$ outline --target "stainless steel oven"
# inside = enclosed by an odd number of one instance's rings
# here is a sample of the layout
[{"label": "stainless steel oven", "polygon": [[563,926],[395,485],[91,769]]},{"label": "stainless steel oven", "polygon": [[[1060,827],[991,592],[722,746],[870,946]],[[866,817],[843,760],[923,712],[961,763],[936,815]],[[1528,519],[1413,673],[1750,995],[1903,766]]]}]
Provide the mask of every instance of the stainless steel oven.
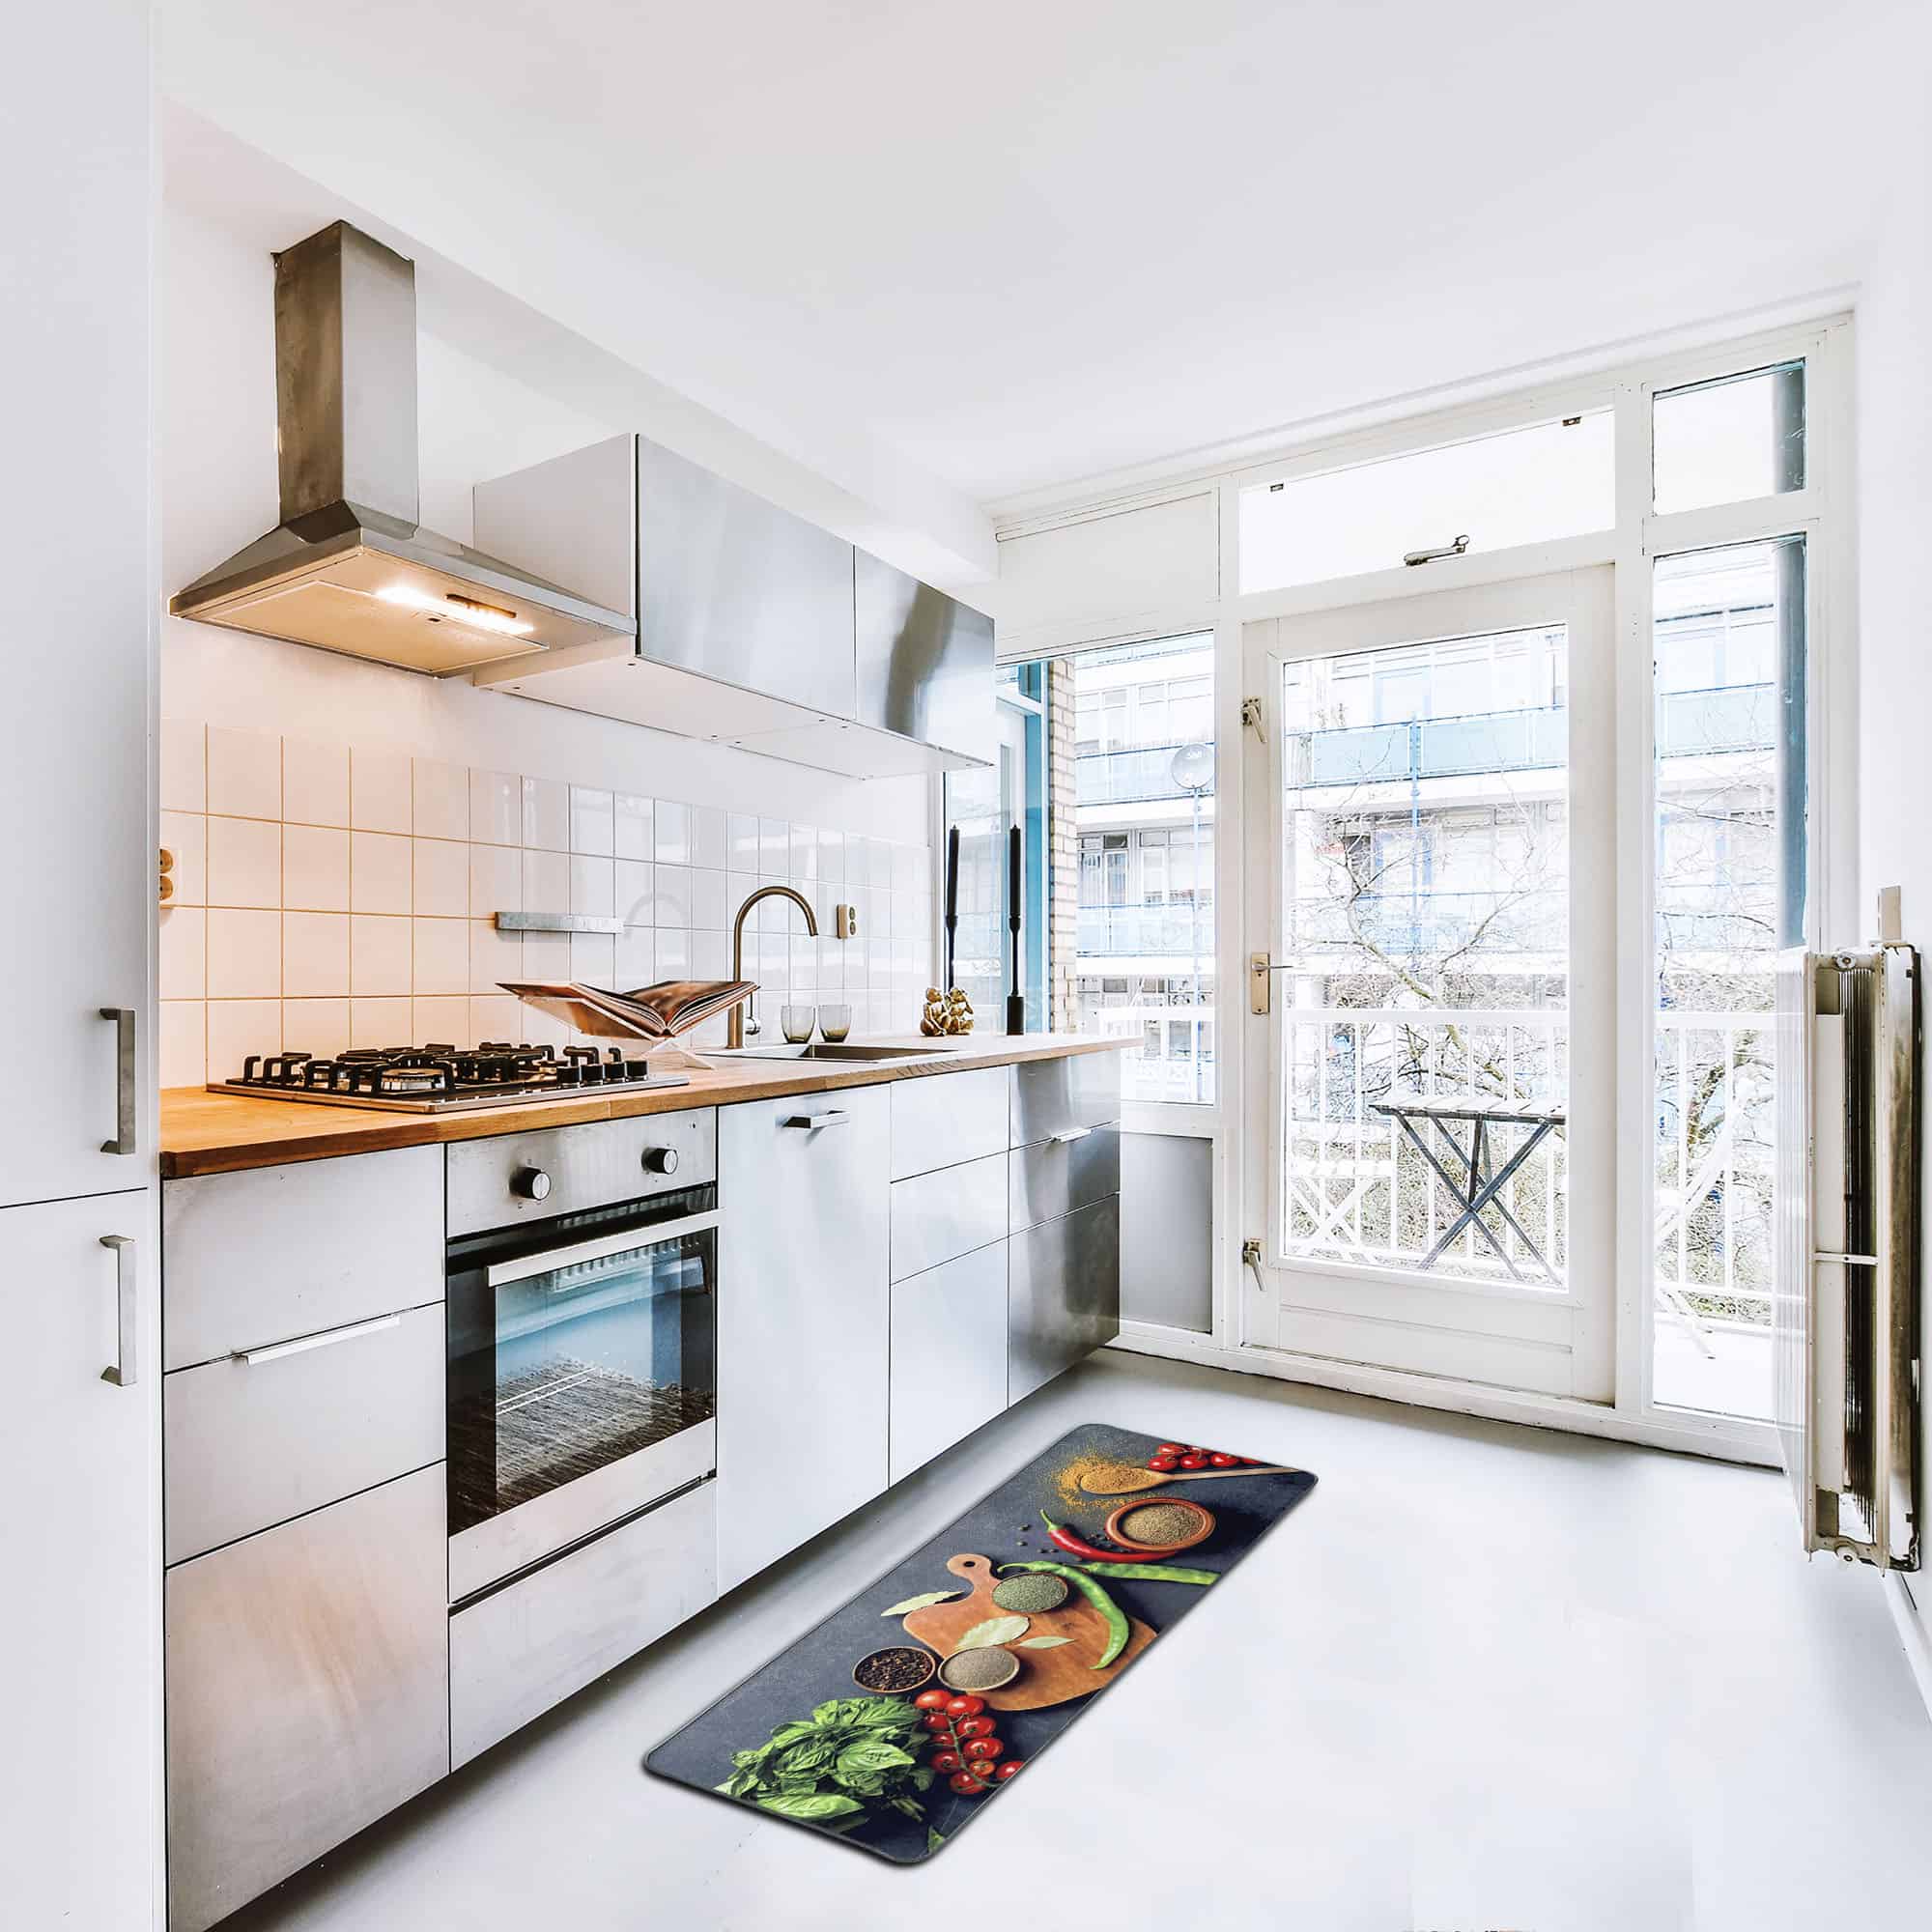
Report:
[{"label": "stainless steel oven", "polygon": [[715,1114],[696,1110],[452,1145],[447,1154],[447,1467],[451,1601],[457,1604],[715,1473],[717,1228]]}]

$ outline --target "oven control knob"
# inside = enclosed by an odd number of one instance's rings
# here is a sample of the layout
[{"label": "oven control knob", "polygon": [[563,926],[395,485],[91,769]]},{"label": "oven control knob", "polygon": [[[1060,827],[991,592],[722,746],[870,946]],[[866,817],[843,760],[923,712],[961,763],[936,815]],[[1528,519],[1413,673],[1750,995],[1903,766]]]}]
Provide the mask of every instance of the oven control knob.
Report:
[{"label": "oven control knob", "polygon": [[645,1150],[642,1155],[642,1166],[645,1172],[655,1175],[668,1177],[676,1173],[678,1165],[678,1152],[674,1147],[659,1147]]},{"label": "oven control knob", "polygon": [[550,1196],[553,1184],[551,1175],[539,1168],[530,1167],[520,1169],[513,1174],[509,1183],[512,1194],[526,1201],[542,1202]]}]

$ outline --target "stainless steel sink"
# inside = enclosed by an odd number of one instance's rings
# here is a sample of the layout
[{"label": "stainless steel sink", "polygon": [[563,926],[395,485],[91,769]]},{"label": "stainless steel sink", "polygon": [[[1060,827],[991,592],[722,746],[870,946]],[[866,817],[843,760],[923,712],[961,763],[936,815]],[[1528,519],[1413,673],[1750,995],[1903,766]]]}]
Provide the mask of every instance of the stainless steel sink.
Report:
[{"label": "stainless steel sink", "polygon": [[786,1044],[768,1047],[707,1050],[712,1057],[784,1061],[861,1062],[885,1062],[952,1052],[946,1046],[908,1046],[817,1041],[800,1045]]}]

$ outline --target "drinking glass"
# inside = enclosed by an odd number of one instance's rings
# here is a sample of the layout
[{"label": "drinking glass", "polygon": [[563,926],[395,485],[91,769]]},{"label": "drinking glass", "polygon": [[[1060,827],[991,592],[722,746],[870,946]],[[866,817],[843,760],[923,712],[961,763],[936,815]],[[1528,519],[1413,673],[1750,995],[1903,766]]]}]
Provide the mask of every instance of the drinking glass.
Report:
[{"label": "drinking glass", "polygon": [[792,1043],[805,1043],[810,1039],[816,1019],[816,1008],[811,1005],[787,1005],[781,1006],[780,1015],[781,1031],[786,1041]]},{"label": "drinking glass", "polygon": [[821,1036],[827,1042],[838,1042],[845,1039],[850,1030],[852,1014],[850,1004],[825,1004],[819,1009],[818,1023]]}]

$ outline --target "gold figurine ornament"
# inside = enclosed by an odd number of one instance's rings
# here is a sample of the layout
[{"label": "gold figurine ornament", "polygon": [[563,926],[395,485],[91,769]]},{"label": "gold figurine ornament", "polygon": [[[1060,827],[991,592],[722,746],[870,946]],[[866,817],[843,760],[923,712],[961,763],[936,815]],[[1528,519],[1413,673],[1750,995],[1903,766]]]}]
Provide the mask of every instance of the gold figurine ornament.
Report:
[{"label": "gold figurine ornament", "polygon": [[974,1011],[965,992],[956,987],[944,994],[935,986],[926,989],[920,1026],[921,1034],[929,1037],[967,1035],[974,1026]]}]

